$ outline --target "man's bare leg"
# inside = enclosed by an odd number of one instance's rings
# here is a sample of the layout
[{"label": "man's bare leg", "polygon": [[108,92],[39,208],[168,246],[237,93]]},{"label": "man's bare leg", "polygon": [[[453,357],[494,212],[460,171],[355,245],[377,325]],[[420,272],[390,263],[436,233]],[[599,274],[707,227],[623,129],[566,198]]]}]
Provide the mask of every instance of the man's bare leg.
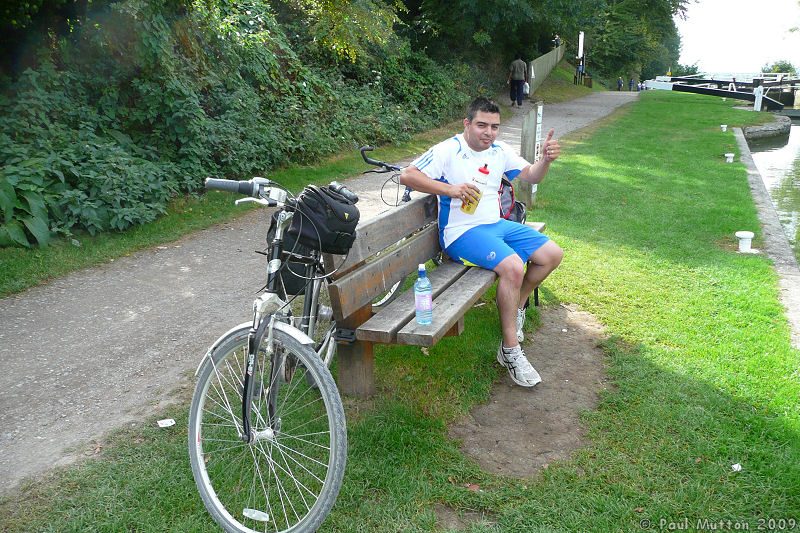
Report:
[{"label": "man's bare leg", "polygon": [[508,348],[518,345],[516,330],[516,315],[520,300],[521,288],[523,284],[524,270],[524,263],[516,254],[512,254],[501,261],[494,270],[499,276],[496,294],[504,346]]},{"label": "man's bare leg", "polygon": [[563,257],[563,250],[552,241],[548,241],[531,255],[526,273],[522,260],[515,254],[510,255],[498,264],[494,269],[499,277],[497,292],[497,302],[501,325],[504,346],[509,348],[517,345],[516,323],[517,309],[541,283],[560,263]]},{"label": "man's bare leg", "polygon": [[563,251],[554,241],[548,241],[533,253],[529,259],[528,267],[521,285],[518,302],[523,302],[528,298],[535,288],[539,286],[548,275],[559,266],[563,258]]}]

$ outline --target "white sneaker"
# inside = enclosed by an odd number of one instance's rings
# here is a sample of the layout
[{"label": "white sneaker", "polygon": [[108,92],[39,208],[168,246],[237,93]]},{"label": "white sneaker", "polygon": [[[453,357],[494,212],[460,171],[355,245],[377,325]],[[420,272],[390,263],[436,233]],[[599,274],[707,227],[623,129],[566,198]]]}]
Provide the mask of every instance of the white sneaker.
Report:
[{"label": "white sneaker", "polygon": [[508,353],[501,342],[498,352],[497,359],[500,364],[508,369],[511,379],[517,384],[524,387],[532,387],[541,382],[541,378],[537,371],[534,369],[526,357],[522,349],[519,345],[511,349],[511,353]]},{"label": "white sneaker", "polygon": [[525,308],[518,308],[516,320],[516,329],[518,342],[523,342],[524,336],[523,328],[526,316]]}]

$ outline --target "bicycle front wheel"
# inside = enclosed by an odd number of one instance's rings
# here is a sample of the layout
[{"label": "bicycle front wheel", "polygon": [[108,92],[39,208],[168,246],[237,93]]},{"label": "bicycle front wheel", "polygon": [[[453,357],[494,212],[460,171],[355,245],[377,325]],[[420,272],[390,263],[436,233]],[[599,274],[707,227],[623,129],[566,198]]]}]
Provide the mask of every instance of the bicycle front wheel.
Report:
[{"label": "bicycle front wheel", "polygon": [[[242,439],[242,402],[243,378],[248,362],[248,327],[241,327],[228,334],[205,360],[198,374],[198,382],[191,402],[189,426],[189,448],[192,471],[203,502],[216,521],[228,532],[314,532],[326,518],[336,499],[342,482],[346,459],[346,431],[343,407],[333,379],[313,350],[285,331],[274,328],[274,353],[270,358],[263,347],[259,351],[253,376],[255,380],[251,419],[254,442],[245,444]],[[273,372],[272,363],[280,365],[280,370]]]}]

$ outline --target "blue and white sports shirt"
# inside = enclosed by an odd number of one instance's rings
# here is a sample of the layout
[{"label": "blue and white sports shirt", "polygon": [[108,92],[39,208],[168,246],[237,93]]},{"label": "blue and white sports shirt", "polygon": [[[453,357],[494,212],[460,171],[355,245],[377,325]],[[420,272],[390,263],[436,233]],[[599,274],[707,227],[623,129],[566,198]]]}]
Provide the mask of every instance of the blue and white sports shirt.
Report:
[{"label": "blue and white sports shirt", "polygon": [[478,152],[471,149],[465,140],[463,134],[459,134],[454,137],[437,144],[416,160],[412,164],[430,178],[450,184],[459,184],[471,181],[481,167],[488,164],[489,176],[482,197],[474,214],[467,214],[460,210],[462,203],[460,199],[439,195],[439,224],[440,238],[444,247],[448,246],[466,231],[474,226],[496,222],[500,219],[499,190],[503,173],[512,181],[530,163],[516,153],[507,143],[498,140],[488,149]]}]

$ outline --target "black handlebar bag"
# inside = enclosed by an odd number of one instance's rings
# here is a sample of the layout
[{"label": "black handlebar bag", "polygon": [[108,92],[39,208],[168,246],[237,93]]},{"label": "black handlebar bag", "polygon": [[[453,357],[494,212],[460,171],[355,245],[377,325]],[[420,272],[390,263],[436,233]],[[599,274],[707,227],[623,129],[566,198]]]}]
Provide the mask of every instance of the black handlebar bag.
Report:
[{"label": "black handlebar bag", "polygon": [[349,251],[355,239],[357,226],[360,216],[358,208],[350,201],[342,195],[325,187],[309,185],[298,195],[295,213],[287,232],[301,244],[326,253],[344,255]]},{"label": "black handlebar bag", "polygon": [[[284,264],[279,273],[286,295],[295,295],[304,293],[310,275],[307,271],[307,265],[311,262],[313,262],[312,251],[309,247],[299,244],[294,237],[285,234],[283,242],[283,258]],[[267,243],[271,248],[276,231],[279,212],[277,211],[272,214],[271,221],[267,235]],[[267,255],[271,256],[271,252]]]}]

